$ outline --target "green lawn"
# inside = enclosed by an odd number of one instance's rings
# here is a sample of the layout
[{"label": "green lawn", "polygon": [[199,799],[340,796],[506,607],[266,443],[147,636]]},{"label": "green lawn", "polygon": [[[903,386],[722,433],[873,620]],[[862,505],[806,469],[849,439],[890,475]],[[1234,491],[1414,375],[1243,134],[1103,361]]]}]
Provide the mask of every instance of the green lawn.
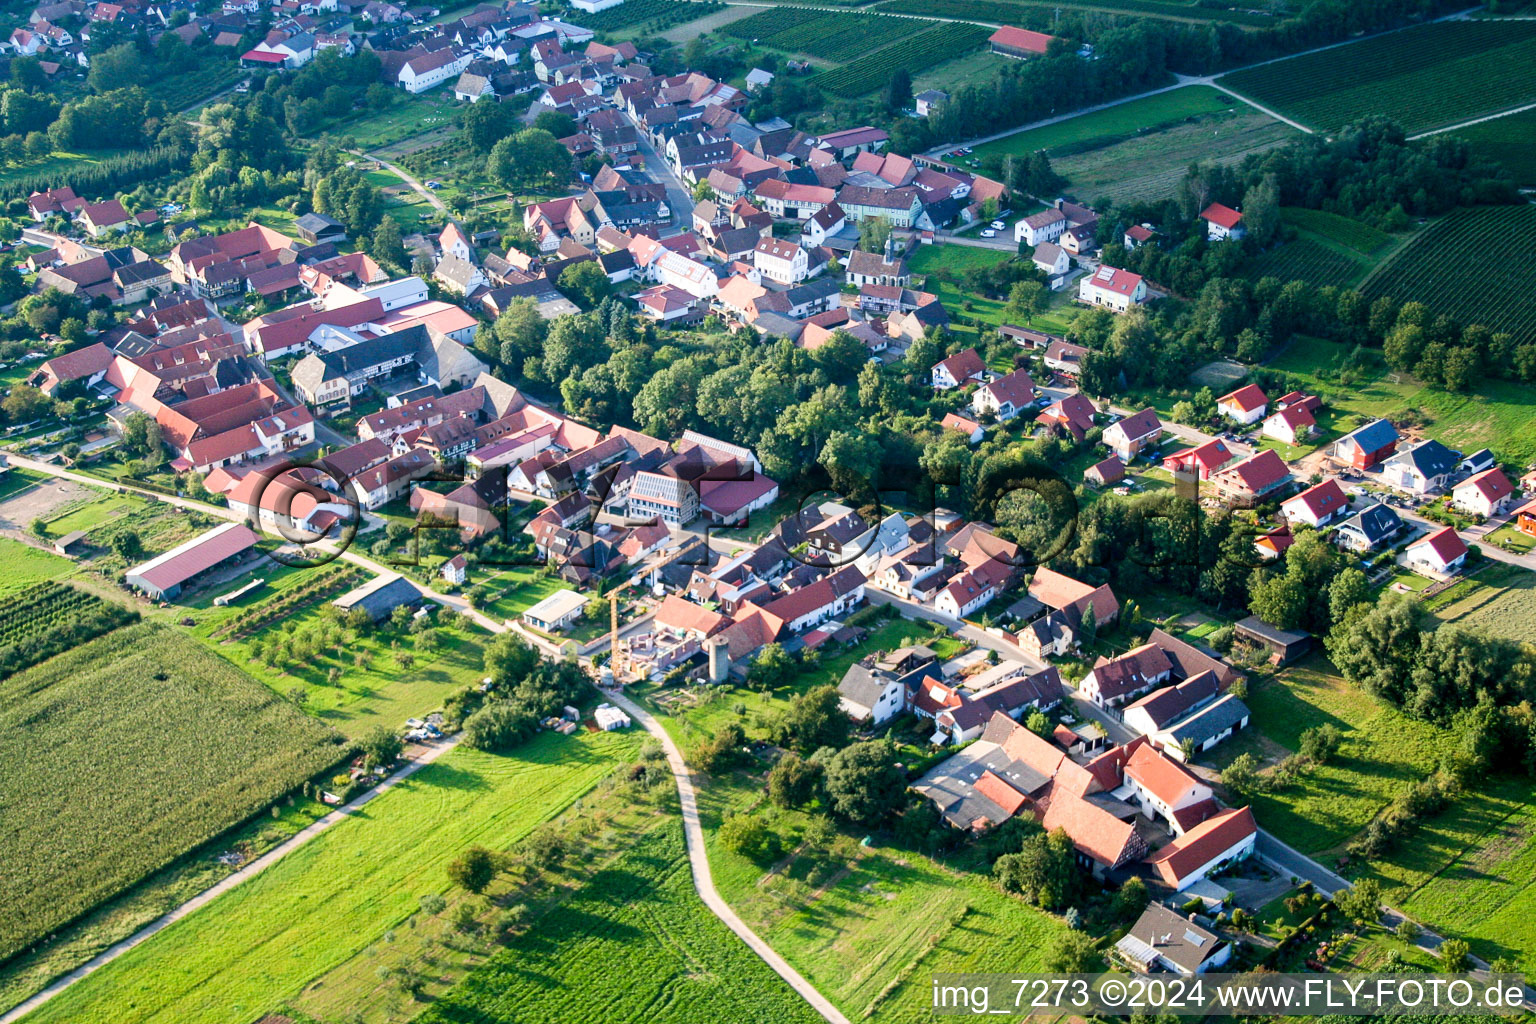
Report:
[{"label": "green lawn", "polygon": [[1426,603],[1438,621],[1494,636],[1536,644],[1536,582],[1536,574],[1523,568],[1503,563],[1485,564],[1473,577],[1455,584]]},{"label": "green lawn", "polygon": [[555,576],[544,576],[538,566],[510,566],[483,577],[471,577],[469,581],[472,585],[482,585],[500,591],[500,595],[477,609],[493,619],[504,620],[516,619],[525,611],[545,598],[563,589],[570,589],[570,584]]},{"label": "green lawn", "polygon": [[339,119],[327,120],[312,135],[318,136],[324,134],[350,138],[366,151],[414,137],[433,130],[454,125],[455,104],[450,89],[414,96],[401,92],[395,101],[381,110],[363,110]]},{"label": "green lawn", "polygon": [[541,823],[563,812],[638,748],[632,734],[581,733],[568,737],[546,732],[507,757],[458,750],[423,770],[328,833],[293,852],[277,864],[56,997],[29,1018],[29,1024],[224,1024],[255,1020],[299,993],[310,981],[343,964],[412,917],[422,895],[447,891],[446,864],[473,843],[506,851]]},{"label": "green lawn", "polygon": [[1469,453],[1487,445],[1507,461],[1522,465],[1536,458],[1536,397],[1530,386],[1489,378],[1475,392],[1460,394],[1423,386],[1407,375],[1388,372],[1375,351],[1366,353],[1367,365],[1356,380],[1343,384],[1332,370],[1348,353],[1347,346],[1299,334],[1267,366],[1287,373],[1295,386],[1321,395],[1332,408],[1364,418],[1399,418],[1411,412],[1421,417],[1425,432],[1448,446]]},{"label": "green lawn", "polygon": [[1190,86],[1067,119],[1060,122],[1009,136],[976,148],[974,157],[984,164],[989,156],[1022,156],[1044,149],[1053,157],[1113,145],[1157,129],[1170,127],[1186,119],[1233,108],[1239,101],[1210,86]]},{"label": "green lawn", "polygon": [[[1311,771],[1281,790],[1254,797],[1254,815],[1276,836],[1305,853],[1323,855],[1338,851],[1408,783],[1421,779],[1447,754],[1459,748],[1456,735],[1399,713],[1343,681],[1319,655],[1282,672],[1277,679],[1259,679],[1253,686],[1247,701],[1253,712],[1253,728],[1217,748],[1217,765],[1223,767],[1240,753],[1253,752],[1262,759],[1276,760],[1298,749],[1302,730],[1331,722],[1343,731],[1346,743],[1337,759]],[[1426,860],[1444,863],[1459,853],[1453,814],[1429,823],[1411,842],[1396,867],[1393,859],[1372,866],[1392,885],[1401,884],[1417,874],[1416,865]],[[1463,798],[1472,817],[1488,813],[1485,804],[1504,799],[1520,785],[1497,783]],[[1437,837],[1434,829],[1447,821],[1450,834]]]},{"label": "green lawn", "polygon": [[89,530],[129,511],[145,507],[146,501],[140,498],[103,492],[99,498],[74,505],[48,519],[50,536],[59,537],[77,530]]},{"label": "green lawn", "polygon": [[75,571],[75,564],[62,557],[9,538],[0,538],[0,594],[9,593],[20,590],[39,582],[64,578]]}]

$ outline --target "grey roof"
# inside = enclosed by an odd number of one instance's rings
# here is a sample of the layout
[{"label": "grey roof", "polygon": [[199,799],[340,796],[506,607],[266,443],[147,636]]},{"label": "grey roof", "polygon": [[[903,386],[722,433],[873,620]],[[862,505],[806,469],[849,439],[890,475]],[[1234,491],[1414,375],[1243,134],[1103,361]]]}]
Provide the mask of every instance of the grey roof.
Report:
[{"label": "grey roof", "polygon": [[416,586],[402,576],[381,576],[335,600],[333,604],[344,611],[349,611],[355,607],[364,607],[376,622],[387,617],[394,608],[401,605],[414,605],[423,599]]},{"label": "grey roof", "polygon": [[457,286],[467,292],[477,274],[481,273],[479,267],[455,253],[450,252],[441,259],[435,270],[435,276]]},{"label": "grey roof", "polygon": [[1158,903],[1149,905],[1117,946],[1122,947],[1131,946],[1141,953],[1148,947],[1156,955],[1176,965],[1189,973],[1197,973],[1201,965],[1222,947],[1224,941],[1215,934]]},{"label": "grey roof", "polygon": [[1338,531],[1360,534],[1373,548],[1403,528],[1403,521],[1396,511],[1383,503],[1377,503],[1366,508],[1339,524]]},{"label": "grey roof", "polygon": [[1397,465],[1408,465],[1427,478],[1448,475],[1454,471],[1460,458],[1459,453],[1453,451],[1434,439],[1428,439],[1404,451],[1399,451],[1387,461]]},{"label": "grey roof", "polygon": [[428,340],[420,346],[417,358],[423,375],[429,380],[442,384],[447,381],[462,378],[471,380],[488,371],[489,367],[462,344],[449,337],[427,330]]},{"label": "grey roof", "polygon": [[1235,696],[1226,694],[1214,702],[1195,711],[1185,718],[1165,728],[1175,741],[1182,744],[1187,739],[1197,746],[1238,725],[1251,714],[1249,708]]},{"label": "grey roof", "polygon": [[881,695],[894,680],[885,673],[857,663],[850,667],[838,685],[838,693],[853,703],[863,707],[873,709],[878,702]]},{"label": "grey roof", "polygon": [[1352,442],[1365,452],[1377,451],[1396,441],[1400,436],[1391,423],[1384,419],[1378,419],[1359,428],[1341,439],[1340,443],[1347,441]]},{"label": "grey roof", "polygon": [[338,221],[325,215],[311,212],[300,217],[294,222],[297,227],[317,234],[322,231],[343,230],[344,226]]}]

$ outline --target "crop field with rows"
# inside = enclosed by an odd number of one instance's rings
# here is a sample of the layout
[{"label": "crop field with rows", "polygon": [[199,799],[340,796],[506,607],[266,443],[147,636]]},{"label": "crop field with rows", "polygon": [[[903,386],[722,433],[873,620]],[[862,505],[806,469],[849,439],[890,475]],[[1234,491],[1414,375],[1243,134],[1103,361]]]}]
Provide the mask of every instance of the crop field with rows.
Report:
[{"label": "crop field with rows", "polygon": [[50,582],[39,584],[8,598],[0,612],[0,679],[136,619],[138,613],[64,584]]},{"label": "crop field with rows", "polygon": [[887,11],[981,20],[989,22],[1018,24],[1023,11],[1033,10],[1048,11],[1062,10],[1085,11],[1194,22],[1225,22],[1242,26],[1262,27],[1275,25],[1279,19],[1247,10],[1212,9],[1194,5],[1154,0],[1074,0],[1065,3],[1033,2],[1026,0],[888,0],[878,6],[880,10]]},{"label": "crop field with rows", "polygon": [[[1496,332],[1509,332],[1520,343],[1536,340],[1536,304],[1529,302],[1529,289],[1536,276],[1536,206],[1522,205],[1461,208],[1426,228],[1385,262],[1364,282],[1361,291],[1370,301],[1387,294],[1400,302],[1419,301],[1465,325],[1480,324]],[[1488,245],[1487,239],[1498,239],[1497,245]]]},{"label": "crop field with rows", "polygon": [[1258,255],[1247,266],[1244,276],[1255,281],[1265,277],[1273,277],[1282,282],[1300,280],[1315,286],[1346,283],[1360,277],[1365,269],[1364,264],[1348,253],[1303,236]]},{"label": "crop field with rows", "polygon": [[679,825],[672,823],[641,835],[628,855],[593,878],[512,947],[495,954],[463,982],[442,995],[417,1021],[422,1024],[468,1021],[495,1024],[557,1019],[572,1024],[639,1020],[685,1024],[739,1021],[812,1022],[821,1018],[710,912],[694,892]]},{"label": "crop field with rows", "polygon": [[946,23],[857,59],[834,70],[817,75],[813,81],[825,91],[846,98],[855,98],[885,86],[894,72],[903,68],[914,74],[964,54],[980,46],[991,33],[985,27],[959,23]]},{"label": "crop field with rows", "polygon": [[1283,60],[1224,76],[1220,82],[1318,130],[1334,131],[1369,114],[1389,117],[1411,133],[1440,127],[1536,99],[1536,22],[1467,21],[1427,24],[1353,43],[1343,50],[1328,50]]},{"label": "crop field with rows", "polygon": [[786,9],[777,9],[763,12],[728,26],[726,31],[737,38],[757,40],[761,44],[792,53],[802,53],[839,63],[856,59],[879,47],[927,29],[930,23],[908,18]]},{"label": "crop field with rows", "polygon": [[1529,110],[1521,113],[1483,122],[1455,130],[1454,135],[1469,142],[1473,153],[1497,163],[1509,171],[1516,184],[1523,186],[1536,185],[1536,110]]},{"label": "crop field with rows", "polygon": [[697,2],[687,3],[676,0],[627,0],[618,6],[593,14],[580,14],[580,24],[597,32],[613,31],[646,22],[656,22],[659,28],[701,17],[725,6],[715,2]]},{"label": "crop field with rows", "polygon": [[0,917],[0,959],[27,947],[85,911],[272,804],[339,759],[341,736],[315,721],[197,643],[167,627],[143,624],[120,629],[0,682],[0,806],[6,808],[6,828],[0,832],[0,862],[6,865],[8,911]]}]

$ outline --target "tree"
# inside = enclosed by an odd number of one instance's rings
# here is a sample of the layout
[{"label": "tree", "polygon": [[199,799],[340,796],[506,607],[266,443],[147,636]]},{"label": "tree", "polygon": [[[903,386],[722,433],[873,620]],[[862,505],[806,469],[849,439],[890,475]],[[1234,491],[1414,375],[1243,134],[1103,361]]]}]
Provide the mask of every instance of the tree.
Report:
[{"label": "tree", "polygon": [[462,730],[464,742],[473,749],[494,752],[504,750],[532,736],[537,724],[537,715],[527,709],[505,701],[494,701],[465,718]]},{"label": "tree", "polygon": [[895,766],[894,748],[886,742],[871,741],[852,744],[838,751],[825,761],[825,789],[833,812],[844,818],[866,825],[878,825],[890,817],[902,804],[906,788],[906,776]]},{"label": "tree", "polygon": [[497,318],[493,326],[494,335],[499,345],[499,359],[504,365],[519,371],[525,359],[540,354],[547,334],[549,322],[539,313],[537,304],[533,299],[524,297],[512,300]]},{"label": "tree", "polygon": [[1348,919],[1369,924],[1375,922],[1379,918],[1382,899],[1381,884],[1374,879],[1367,878],[1357,882],[1350,888],[1334,894],[1333,899],[1336,906]]},{"label": "tree", "polygon": [[775,805],[786,809],[804,806],[816,798],[821,785],[822,767],[793,753],[786,753],[771,769],[767,778],[768,797]]},{"label": "tree", "polygon": [[394,218],[386,216],[381,219],[370,240],[370,251],[374,259],[391,267],[399,268],[404,266],[405,256],[403,240],[398,223]]},{"label": "tree", "polygon": [[567,267],[561,271],[556,283],[558,288],[565,296],[585,309],[595,309],[611,292],[611,284],[600,263],[594,260],[589,260]]},{"label": "tree", "polygon": [[1261,788],[1261,779],[1257,772],[1258,760],[1252,753],[1246,752],[1237,756],[1222,772],[1220,777],[1223,785],[1234,792],[1247,797],[1259,792]]},{"label": "tree", "polygon": [[1300,735],[1300,754],[1315,764],[1326,764],[1337,752],[1343,741],[1342,732],[1332,723],[1325,724],[1304,730]]},{"label": "tree", "polygon": [[359,745],[365,757],[365,763],[371,767],[386,767],[397,760],[403,749],[403,742],[397,733],[385,726],[381,725],[376,727],[363,737]]},{"label": "tree", "polygon": [[1132,876],[1121,887],[1115,898],[1115,910],[1122,920],[1134,920],[1144,911],[1149,901],[1149,893],[1145,883],[1140,877]]},{"label": "tree", "polygon": [[1054,726],[1049,717],[1039,710],[1035,710],[1030,713],[1026,721],[1026,727],[1032,732],[1043,737],[1049,737],[1053,731]]},{"label": "tree", "polygon": [[885,94],[885,106],[891,113],[899,113],[911,107],[914,103],[911,75],[905,68],[898,68],[891,76]]},{"label": "tree", "polygon": [[577,133],[579,127],[574,119],[570,114],[555,110],[547,110],[538,114],[533,122],[533,127],[546,132],[557,139],[565,138]]},{"label": "tree", "polygon": [[1098,950],[1094,939],[1083,931],[1069,930],[1057,935],[1050,950],[1046,954],[1043,965],[1046,971],[1057,973],[1086,973],[1094,970],[1099,960]]},{"label": "tree", "polygon": [[1334,625],[1343,622],[1351,611],[1355,608],[1369,603],[1372,597],[1372,589],[1368,579],[1363,572],[1354,568],[1349,568],[1340,572],[1329,587],[1329,616]]},{"label": "tree", "polygon": [[501,139],[492,148],[487,161],[487,173],[499,183],[511,190],[521,186],[536,187],[548,183],[563,184],[570,175],[572,167],[571,153],[555,137],[543,129],[530,127],[513,136]]},{"label": "tree", "polygon": [[475,153],[488,154],[497,143],[517,130],[519,121],[513,104],[496,102],[486,103],[477,102],[469,105],[461,111],[460,118],[466,140]]},{"label": "tree", "polygon": [[1049,833],[1038,832],[1026,838],[1018,852],[1001,856],[994,865],[994,875],[1005,890],[1021,894],[1029,901],[1050,910],[1058,910],[1074,902],[1081,891],[1082,879],[1071,840],[1062,828]]},{"label": "tree", "polygon": [[48,534],[48,524],[43,518],[34,518],[31,522],[29,528],[30,532],[35,536],[39,538],[45,538]]},{"label": "tree", "polygon": [[823,747],[839,748],[846,744],[851,732],[851,720],[840,704],[840,697],[836,685],[826,684],[806,691],[794,697],[785,713],[776,724],[775,739],[782,744],[790,745],[801,754],[808,754]]},{"label": "tree", "polygon": [[26,384],[17,384],[12,387],[9,395],[0,404],[0,408],[12,423],[24,423],[43,417],[52,408],[52,403],[39,389]]},{"label": "tree", "polygon": [[1456,973],[1466,970],[1470,956],[1470,948],[1467,942],[1461,939],[1451,938],[1444,941],[1440,948],[1439,954],[1443,968],[1448,972]]},{"label": "tree", "polygon": [[134,529],[122,529],[112,535],[110,545],[115,554],[130,563],[143,555],[142,541],[139,534]]},{"label": "tree", "polygon": [[133,412],[124,419],[122,434],[122,445],[127,449],[157,464],[159,459],[163,457],[161,427],[155,419],[141,412]]},{"label": "tree", "polygon": [[474,894],[482,893],[495,877],[497,870],[497,858],[492,852],[481,846],[472,846],[448,865],[447,872],[450,882]]},{"label": "tree", "polygon": [[858,246],[863,251],[876,254],[883,253],[887,242],[891,235],[892,229],[890,221],[882,217],[866,217],[858,223],[860,241]]},{"label": "tree", "polygon": [[765,861],[776,855],[779,849],[779,841],[760,816],[753,814],[735,814],[726,817],[722,822],[717,833],[718,839],[725,848],[755,861]]},{"label": "tree", "polygon": [[1012,322],[1027,322],[1031,316],[1044,312],[1049,303],[1049,293],[1044,284],[1038,281],[1021,281],[1012,285],[1003,314],[1005,320]]},{"label": "tree", "polygon": [[749,667],[746,681],[749,688],[760,691],[771,690],[788,682],[795,670],[795,661],[779,643],[769,643],[759,654]]}]

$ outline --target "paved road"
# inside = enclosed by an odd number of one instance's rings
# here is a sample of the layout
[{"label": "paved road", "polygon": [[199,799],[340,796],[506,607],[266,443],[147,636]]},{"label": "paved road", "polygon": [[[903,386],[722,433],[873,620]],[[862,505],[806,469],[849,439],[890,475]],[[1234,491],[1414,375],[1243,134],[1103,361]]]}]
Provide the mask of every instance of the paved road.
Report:
[{"label": "paved road", "polygon": [[835,1024],[849,1024],[847,1018],[809,982],[784,960],[744,922],[720,896],[713,883],[698,812],[696,794],[691,781],[691,775],[680,750],[665,729],[644,709],[618,692],[604,691],[613,702],[627,712],[661,743],[676,782],[684,824],[685,844],[689,854],[695,888],[710,910],[792,987],[826,1020]]},{"label": "paved road", "polygon": [[1256,851],[1260,858],[1282,873],[1310,881],[1317,890],[1328,896],[1350,887],[1348,881],[1329,869],[1291,847],[1283,843],[1270,833],[1261,828],[1257,832]]},{"label": "paved road", "polygon": [[167,927],[263,872],[294,851],[319,835],[352,816],[356,811],[402,782],[455,747],[459,738],[454,737],[425,749],[423,754],[403,766],[372,789],[324,816],[261,856],[133,934],[110,947],[0,1016],[0,1024],[12,1024],[84,978],[148,940]]},{"label": "paved road", "polygon": [[673,214],[672,223],[660,233],[666,238],[691,228],[691,213],[695,204],[692,194],[682,179],[673,173],[670,166],[646,135],[642,127],[623,110],[619,109],[619,113],[635,129],[640,153],[644,161],[644,171],[651,180],[664,185],[667,191],[667,200]]}]

